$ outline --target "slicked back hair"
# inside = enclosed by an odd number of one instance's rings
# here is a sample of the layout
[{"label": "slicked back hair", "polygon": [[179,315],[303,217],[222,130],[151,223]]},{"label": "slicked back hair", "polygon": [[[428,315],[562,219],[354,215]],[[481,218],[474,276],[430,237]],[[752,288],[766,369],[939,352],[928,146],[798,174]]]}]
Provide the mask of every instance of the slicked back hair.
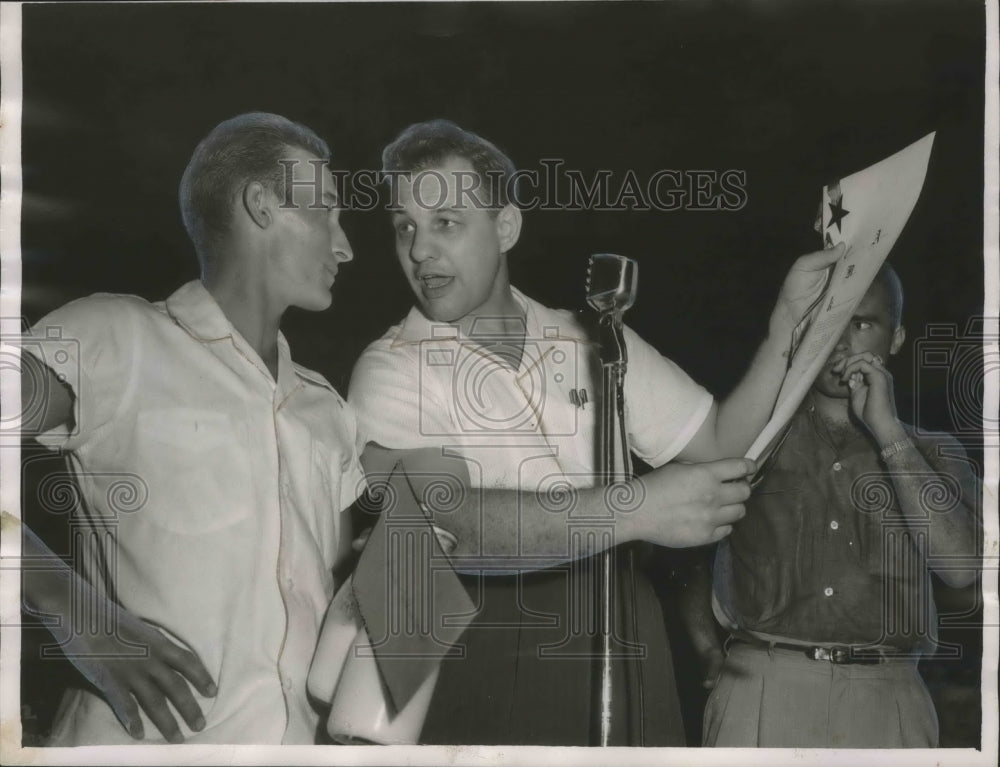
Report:
[{"label": "slicked back hair", "polygon": [[465,158],[480,178],[481,188],[485,190],[484,201],[494,214],[516,198],[516,169],[510,158],[491,142],[445,119],[435,119],[413,124],[404,129],[396,139],[384,148],[382,155],[383,172],[387,174],[414,173],[439,166],[451,158]]},{"label": "slicked back hair", "polygon": [[203,268],[210,262],[215,248],[225,236],[232,221],[233,205],[247,184],[256,181],[280,196],[284,196],[285,168],[277,161],[287,158],[290,148],[297,147],[328,161],[330,157],[329,146],[310,129],[279,115],[261,112],[240,114],[217,125],[197,146],[183,174],[179,189],[179,200],[184,225],[193,243]]}]

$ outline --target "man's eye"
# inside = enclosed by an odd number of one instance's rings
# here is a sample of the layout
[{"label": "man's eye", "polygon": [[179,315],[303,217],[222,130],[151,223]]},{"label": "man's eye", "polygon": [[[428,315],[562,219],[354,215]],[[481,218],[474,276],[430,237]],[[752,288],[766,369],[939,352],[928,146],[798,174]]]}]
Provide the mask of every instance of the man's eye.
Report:
[{"label": "man's eye", "polygon": [[857,321],[855,324],[858,329],[863,330],[867,330],[872,327],[872,323],[868,321]]},{"label": "man's eye", "polygon": [[395,230],[398,235],[406,235],[412,233],[413,229],[413,225],[409,222],[402,222],[395,225]]},{"label": "man's eye", "polygon": [[438,219],[438,226],[445,229],[454,227],[458,225],[458,221],[452,219],[446,218]]}]

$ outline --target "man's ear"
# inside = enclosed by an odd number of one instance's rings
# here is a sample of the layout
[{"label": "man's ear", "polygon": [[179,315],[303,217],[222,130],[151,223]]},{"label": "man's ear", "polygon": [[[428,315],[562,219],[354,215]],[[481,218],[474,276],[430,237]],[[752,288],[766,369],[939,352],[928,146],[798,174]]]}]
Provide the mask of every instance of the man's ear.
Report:
[{"label": "man's ear", "polygon": [[894,332],[889,351],[892,355],[896,354],[902,346],[905,340],[906,335],[904,326],[900,325]]},{"label": "man's ear", "polygon": [[507,204],[497,214],[495,223],[502,253],[506,253],[515,246],[519,238],[522,221],[521,211],[513,204]]},{"label": "man's ear", "polygon": [[244,209],[256,225],[265,229],[269,227],[273,221],[273,214],[271,208],[271,201],[261,182],[251,182],[244,187],[241,200]]}]

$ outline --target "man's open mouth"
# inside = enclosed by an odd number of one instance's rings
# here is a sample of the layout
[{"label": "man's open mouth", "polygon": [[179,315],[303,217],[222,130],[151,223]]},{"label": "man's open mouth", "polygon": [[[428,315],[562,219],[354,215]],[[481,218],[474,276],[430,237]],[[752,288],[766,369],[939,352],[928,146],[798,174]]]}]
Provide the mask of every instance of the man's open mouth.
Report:
[{"label": "man's open mouth", "polygon": [[434,290],[446,287],[453,281],[453,277],[445,275],[430,274],[418,277],[418,279],[423,288],[429,290]]}]

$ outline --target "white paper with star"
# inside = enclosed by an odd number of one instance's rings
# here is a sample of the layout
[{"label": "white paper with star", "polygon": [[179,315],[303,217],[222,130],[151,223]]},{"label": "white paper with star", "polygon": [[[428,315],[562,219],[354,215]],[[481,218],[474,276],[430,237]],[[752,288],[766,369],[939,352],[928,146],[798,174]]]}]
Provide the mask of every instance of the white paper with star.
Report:
[{"label": "white paper with star", "polygon": [[807,325],[792,341],[792,358],[771,418],[746,455],[756,460],[766,456],[805,396],[905,225],[916,203],[924,182],[935,134],[931,133],[899,152],[863,170],[825,187],[822,192],[822,233],[825,247],[846,243],[846,252],[834,266],[821,299],[812,311]]}]

